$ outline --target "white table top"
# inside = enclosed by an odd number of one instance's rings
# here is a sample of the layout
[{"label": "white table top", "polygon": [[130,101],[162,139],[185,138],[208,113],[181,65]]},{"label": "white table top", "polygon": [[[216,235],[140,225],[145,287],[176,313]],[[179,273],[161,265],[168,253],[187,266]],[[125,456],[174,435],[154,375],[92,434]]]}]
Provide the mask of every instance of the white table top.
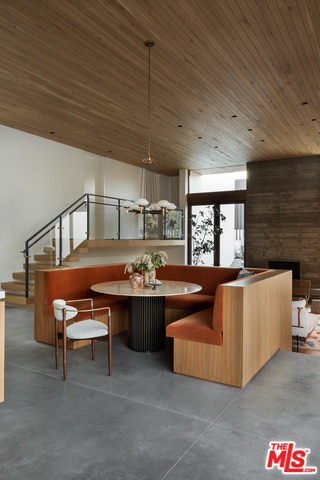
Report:
[{"label": "white table top", "polygon": [[167,280],[163,280],[163,283],[158,288],[154,289],[150,286],[144,286],[134,289],[130,286],[129,280],[124,280],[122,281],[113,281],[95,284],[91,286],[91,289],[96,292],[107,294],[127,296],[166,296],[183,295],[197,292],[201,290],[202,286],[193,283]]}]

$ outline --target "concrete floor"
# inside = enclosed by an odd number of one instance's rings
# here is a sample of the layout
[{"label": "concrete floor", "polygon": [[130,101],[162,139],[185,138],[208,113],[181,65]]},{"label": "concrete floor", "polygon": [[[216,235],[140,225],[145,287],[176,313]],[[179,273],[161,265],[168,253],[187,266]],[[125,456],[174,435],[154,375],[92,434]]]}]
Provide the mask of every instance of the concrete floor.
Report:
[{"label": "concrete floor", "polygon": [[[296,448],[309,448],[311,452],[306,459],[307,466],[317,466],[319,473],[310,477],[317,478],[320,474],[320,443],[318,402],[320,398],[320,357],[279,351],[245,388],[240,389],[178,375],[172,372],[172,345],[169,341],[164,351],[150,354],[130,351],[126,346],[125,335],[114,337],[113,376],[107,377],[106,344],[97,344],[96,362],[91,361],[89,348],[69,352],[68,381],[62,382],[62,369],[54,370],[54,347],[36,343],[33,339],[33,309],[6,306],[6,351],[5,402],[0,404],[0,480],[53,480],[57,479],[98,480],[232,480],[273,480],[287,477],[276,467],[267,471],[265,464],[270,441],[296,442]],[[294,478],[306,478],[306,474],[297,474]]]}]

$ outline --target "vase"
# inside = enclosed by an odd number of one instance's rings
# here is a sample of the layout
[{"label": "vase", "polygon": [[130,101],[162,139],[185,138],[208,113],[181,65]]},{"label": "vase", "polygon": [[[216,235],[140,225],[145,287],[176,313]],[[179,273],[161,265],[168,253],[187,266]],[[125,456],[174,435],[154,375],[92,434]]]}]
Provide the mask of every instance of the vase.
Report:
[{"label": "vase", "polygon": [[144,271],[143,274],[144,280],[144,284],[149,284],[151,282],[156,279],[156,270],[153,270],[149,272],[148,271]]},{"label": "vase", "polygon": [[143,282],[143,276],[137,273],[132,273],[134,274],[130,275],[129,280],[131,288],[139,288],[142,286]]}]

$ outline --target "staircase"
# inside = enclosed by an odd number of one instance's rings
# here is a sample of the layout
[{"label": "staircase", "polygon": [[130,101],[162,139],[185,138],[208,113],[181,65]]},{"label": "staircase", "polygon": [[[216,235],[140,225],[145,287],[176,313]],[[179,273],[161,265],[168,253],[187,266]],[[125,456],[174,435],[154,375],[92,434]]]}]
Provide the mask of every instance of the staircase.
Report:
[{"label": "staircase", "polygon": [[[1,287],[6,293],[6,302],[18,305],[30,305],[34,304],[35,288],[35,271],[40,270],[71,267],[73,262],[79,262],[81,254],[86,254],[90,248],[106,248],[142,246],[146,248],[158,248],[162,246],[179,246],[184,245],[183,234],[183,210],[179,209],[174,213],[169,212],[165,209],[161,214],[161,221],[156,222],[158,234],[156,238],[148,229],[150,219],[154,214],[147,211],[142,213],[143,225],[139,226],[136,212],[128,216],[122,203],[129,200],[106,196],[90,194],[84,194],[29,238],[25,242],[23,271],[13,273],[11,281],[1,282]],[[121,219],[126,222],[127,232],[136,232],[132,239],[122,239]],[[143,229],[142,240],[140,236],[139,229]],[[111,232],[105,226],[111,225]],[[101,232],[101,225],[106,229]],[[177,215],[173,221],[171,217]]]},{"label": "staircase", "polygon": [[[26,270],[19,272],[13,272],[11,281],[3,282],[1,283],[1,287],[6,293],[6,302],[11,304],[20,305],[32,305],[34,301],[35,288],[34,284],[35,276],[35,271],[38,270],[60,268],[65,268],[68,266],[68,262],[78,262],[80,259],[77,253],[85,253],[89,250],[84,247],[79,247],[63,260],[64,264],[62,265],[56,266],[55,251],[54,247],[43,247],[43,253],[34,255],[33,262],[29,262],[29,292],[28,297],[25,296],[26,286]],[[22,267],[25,269],[25,263]]]}]

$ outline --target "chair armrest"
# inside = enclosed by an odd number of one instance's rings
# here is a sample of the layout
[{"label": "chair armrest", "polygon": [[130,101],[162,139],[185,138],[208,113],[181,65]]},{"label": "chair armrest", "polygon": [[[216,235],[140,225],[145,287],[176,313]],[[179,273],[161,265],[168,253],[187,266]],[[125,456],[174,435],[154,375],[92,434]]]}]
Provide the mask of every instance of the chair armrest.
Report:
[{"label": "chair armrest", "polygon": [[66,300],[66,303],[69,304],[78,303],[82,303],[89,302],[90,304],[90,309],[93,309],[93,299],[91,298],[82,298],[80,299],[76,299]]},{"label": "chair armrest", "polygon": [[91,316],[91,319],[94,320],[94,313],[96,312],[103,311],[107,311],[107,323],[110,333],[111,331],[112,326],[111,323],[111,310],[109,306],[104,306],[106,307],[99,307],[91,309],[86,309],[78,310],[78,313],[86,313],[90,312]]},{"label": "chair armrest", "polygon": [[103,307],[86,309],[78,309],[78,313],[96,312],[98,311],[107,310],[108,310],[108,313],[111,314],[111,310],[109,306],[107,306]]}]

